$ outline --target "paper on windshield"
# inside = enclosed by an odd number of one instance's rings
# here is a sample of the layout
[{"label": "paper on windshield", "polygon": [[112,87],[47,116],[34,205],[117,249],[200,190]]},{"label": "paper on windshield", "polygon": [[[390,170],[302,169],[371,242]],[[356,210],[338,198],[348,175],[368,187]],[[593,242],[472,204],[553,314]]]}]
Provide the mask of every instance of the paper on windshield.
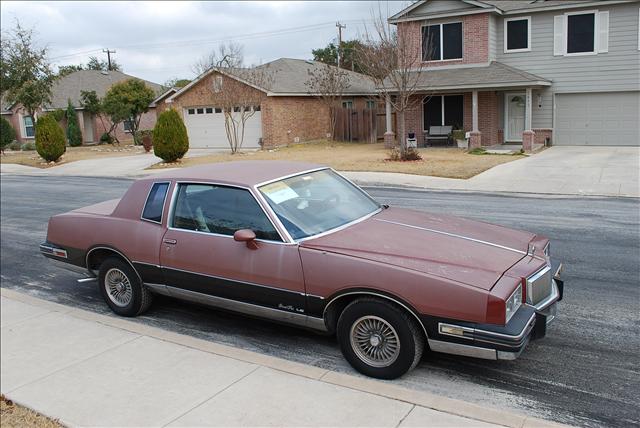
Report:
[{"label": "paper on windshield", "polygon": [[260,189],[270,200],[277,204],[299,197],[297,193],[286,184],[282,182],[277,182],[261,187]]}]

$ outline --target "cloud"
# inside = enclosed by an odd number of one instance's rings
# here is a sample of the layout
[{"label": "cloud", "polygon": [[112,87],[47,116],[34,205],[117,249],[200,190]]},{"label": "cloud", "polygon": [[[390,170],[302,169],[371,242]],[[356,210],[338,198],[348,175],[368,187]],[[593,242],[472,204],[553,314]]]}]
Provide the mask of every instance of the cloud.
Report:
[{"label": "cloud", "polygon": [[124,71],[142,78],[161,83],[172,77],[192,77],[191,64],[217,46],[221,40],[236,40],[244,46],[245,62],[249,64],[267,62],[281,57],[310,58],[312,49],[324,46],[337,38],[336,21],[347,22],[347,28],[342,32],[345,40],[356,37],[361,30],[363,23],[371,17],[371,10],[379,8],[394,13],[405,6],[406,2],[347,1],[343,2],[313,1],[221,2],[4,2],[0,3],[0,20],[3,31],[12,26],[15,18],[24,25],[36,29],[38,42],[49,47],[51,60],[56,65],[85,63],[90,55],[105,56],[100,50],[107,48],[116,49],[115,60],[123,65]]}]

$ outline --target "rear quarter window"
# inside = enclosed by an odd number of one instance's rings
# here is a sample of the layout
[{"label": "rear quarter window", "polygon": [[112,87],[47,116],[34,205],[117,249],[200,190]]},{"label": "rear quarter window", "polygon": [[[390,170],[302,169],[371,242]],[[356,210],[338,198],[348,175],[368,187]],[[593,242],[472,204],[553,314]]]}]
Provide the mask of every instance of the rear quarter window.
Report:
[{"label": "rear quarter window", "polygon": [[163,182],[161,183],[154,183],[147,197],[141,218],[150,221],[160,223],[162,222],[163,209],[166,196],[169,186],[169,182]]}]

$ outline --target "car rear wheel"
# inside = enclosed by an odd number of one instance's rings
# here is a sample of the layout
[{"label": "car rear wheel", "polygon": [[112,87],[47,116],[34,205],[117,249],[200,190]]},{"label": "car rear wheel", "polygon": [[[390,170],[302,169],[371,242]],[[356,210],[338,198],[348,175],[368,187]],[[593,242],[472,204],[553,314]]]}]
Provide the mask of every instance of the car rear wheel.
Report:
[{"label": "car rear wheel", "polygon": [[128,263],[119,258],[114,257],[110,257],[101,264],[99,270],[98,281],[101,293],[105,301],[112,311],[119,315],[123,316],[132,317],[140,314],[147,310],[151,303],[153,296],[151,292],[145,287],[141,283],[135,272]]},{"label": "car rear wheel", "polygon": [[424,336],[418,324],[406,311],[390,302],[379,299],[366,297],[355,300],[346,307],[340,316],[337,327],[337,336],[343,354],[349,363],[357,370],[366,375],[382,379],[394,379],[401,376],[416,366],[420,360],[424,347]]}]

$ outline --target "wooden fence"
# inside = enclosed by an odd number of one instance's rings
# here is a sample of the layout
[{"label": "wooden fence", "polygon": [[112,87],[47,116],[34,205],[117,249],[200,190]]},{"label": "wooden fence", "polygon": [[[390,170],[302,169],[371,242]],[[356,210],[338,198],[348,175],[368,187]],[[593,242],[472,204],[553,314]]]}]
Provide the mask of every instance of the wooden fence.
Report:
[{"label": "wooden fence", "polygon": [[373,143],[377,141],[378,133],[377,131],[378,127],[377,114],[375,109],[358,109],[336,108],[333,113],[336,119],[334,138],[338,141],[361,142],[368,142]]}]

